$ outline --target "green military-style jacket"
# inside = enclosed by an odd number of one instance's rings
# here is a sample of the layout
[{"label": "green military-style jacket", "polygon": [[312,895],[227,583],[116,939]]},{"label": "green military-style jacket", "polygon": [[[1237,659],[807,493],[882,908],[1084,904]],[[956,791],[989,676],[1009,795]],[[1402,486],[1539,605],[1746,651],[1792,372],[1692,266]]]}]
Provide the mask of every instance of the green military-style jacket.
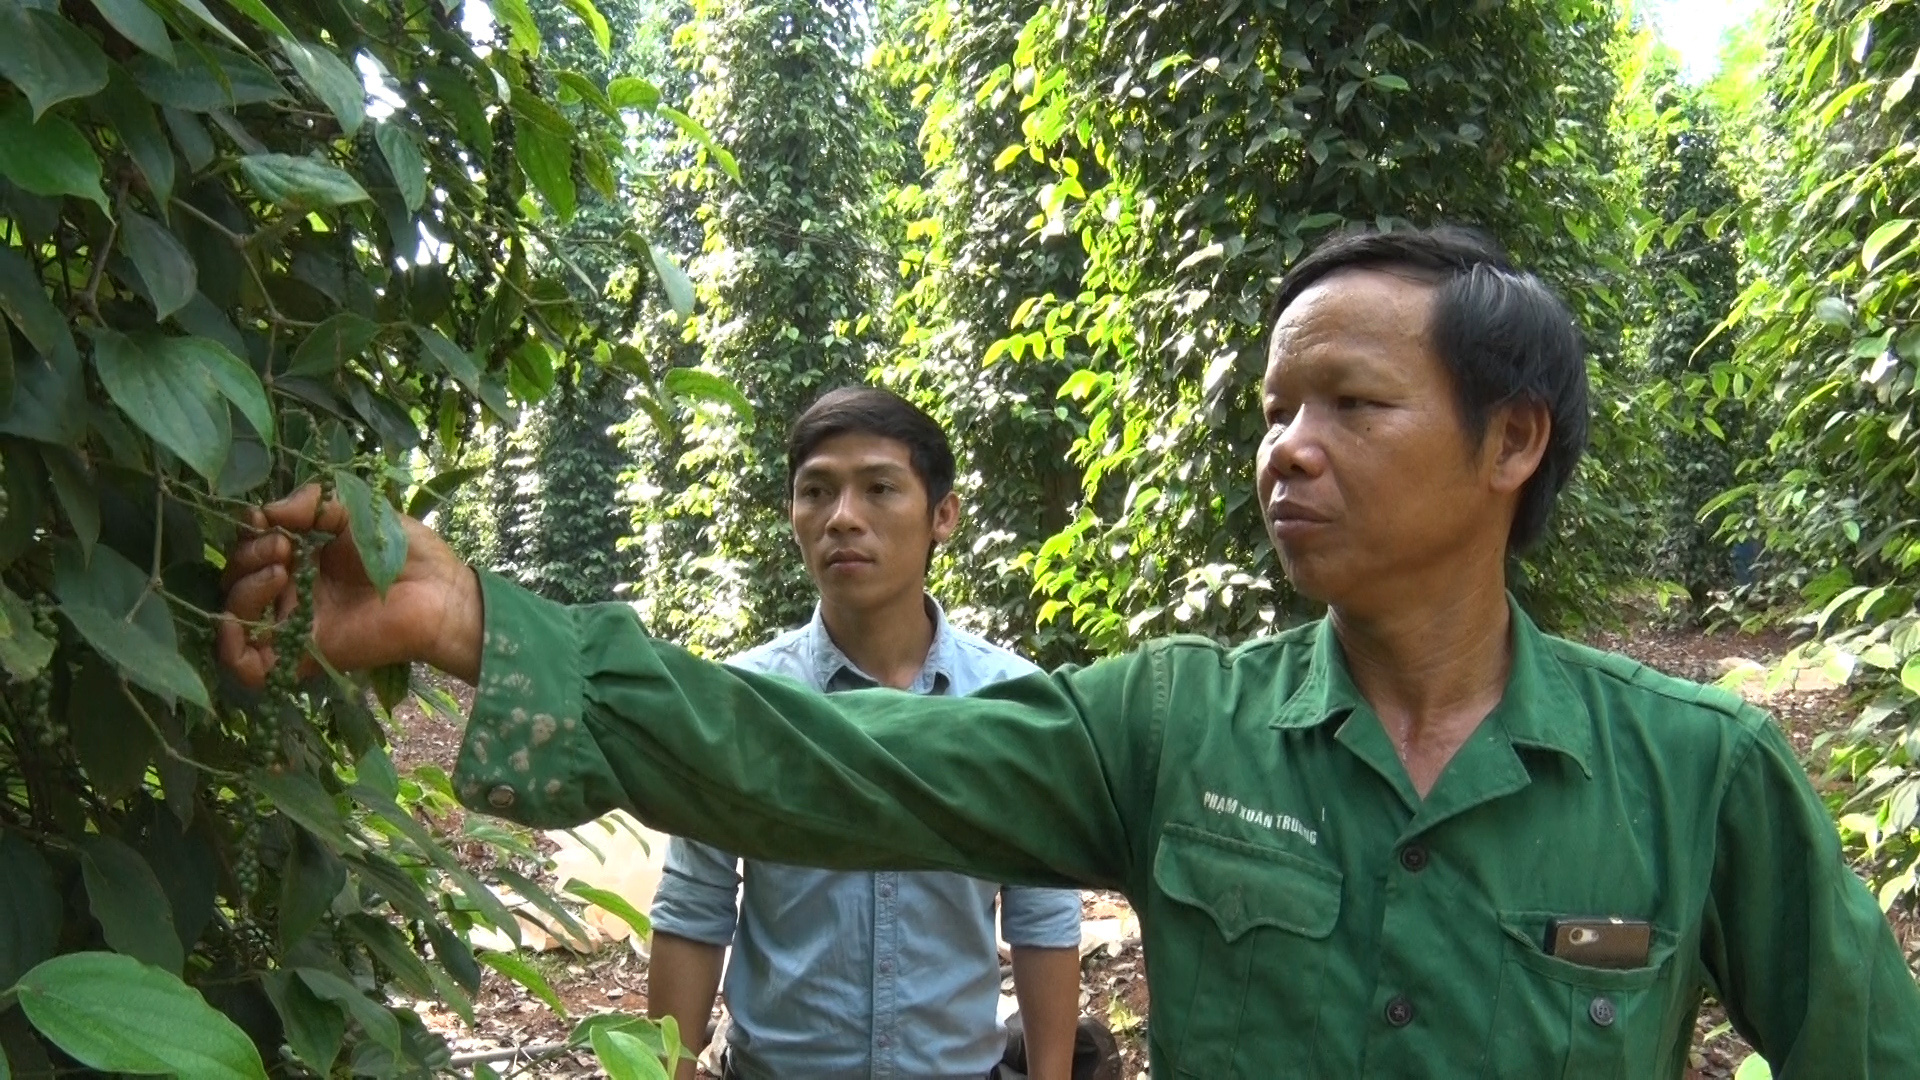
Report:
[{"label": "green military-style jacket", "polygon": [[[1515,609],[1512,672],[1503,700],[1420,799],[1375,715],[1356,690],[1326,622],[1229,649],[1202,640],[1165,640],[1109,662],[1011,681],[959,700],[876,690],[821,696],[785,680],[728,669],[647,637],[626,605],[558,606],[485,574],[486,640],[480,683],[455,782],[467,806],[537,826],[566,826],[621,807],[658,828],[756,858],[836,868],[944,869],[996,881],[1119,889],[1134,903],[1143,928],[1151,1002],[1149,1040],[1155,1076],[1252,1079],[1434,1077],[1679,1079],[1703,991],[1723,1000],[1735,1025],[1788,1080],[1920,1077],[1920,993],[1877,904],[1845,864],[1832,824],[1785,740],[1763,715],[1728,694],[1665,677],[1629,660],[1547,637]],[[1654,928],[1646,965],[1625,970],[1582,967],[1544,951],[1547,921],[1558,916],[1639,918]]]}]

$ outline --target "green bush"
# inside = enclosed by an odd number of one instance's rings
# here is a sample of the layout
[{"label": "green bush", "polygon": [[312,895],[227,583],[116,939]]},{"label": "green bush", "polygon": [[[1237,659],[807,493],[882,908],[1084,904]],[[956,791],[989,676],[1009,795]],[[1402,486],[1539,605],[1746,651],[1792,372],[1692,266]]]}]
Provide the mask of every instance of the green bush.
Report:
[{"label": "green bush", "polygon": [[[213,668],[208,644],[225,552],[248,506],[317,480],[344,500],[374,580],[391,581],[405,555],[395,509],[429,511],[460,477],[423,475],[424,448],[453,459],[484,424],[505,424],[552,385],[557,366],[639,369],[603,345],[618,333],[581,316],[555,236],[589,186],[612,200],[628,112],[660,109],[658,89],[636,78],[596,79],[548,65],[525,0],[493,0],[494,39],[476,44],[459,23],[476,5],[237,0],[27,2],[0,4],[0,456],[0,668],[0,1048],[16,1077],[74,1069],[195,1076],[415,1075],[447,1063],[447,1046],[390,997],[436,997],[464,1014],[485,965],[536,983],[510,956],[475,957],[464,934],[482,923],[517,936],[517,921],[421,822],[456,805],[446,777],[431,766],[401,777],[385,749],[384,710],[409,691],[406,671],[298,682],[294,646],[264,692],[245,692]],[[610,28],[587,0],[567,0],[569,27],[607,49]],[[631,232],[618,239],[647,279],[684,280]],[[498,877],[562,920],[565,909],[502,864]],[[509,833],[477,826],[471,835],[526,856]],[[277,632],[296,643],[308,617],[304,600]]]}]

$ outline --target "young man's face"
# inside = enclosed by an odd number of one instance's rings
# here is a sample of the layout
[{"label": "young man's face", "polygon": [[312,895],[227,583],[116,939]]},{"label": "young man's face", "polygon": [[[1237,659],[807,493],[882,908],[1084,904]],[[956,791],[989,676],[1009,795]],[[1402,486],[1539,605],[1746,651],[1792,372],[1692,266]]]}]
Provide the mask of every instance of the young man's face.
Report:
[{"label": "young man's face", "polygon": [[928,553],[933,545],[948,538],[957,522],[958,500],[951,492],[929,511],[927,489],[913,469],[910,449],[904,443],[878,435],[847,433],[822,441],[795,473],[789,519],[809,573],[827,604],[859,610],[880,606],[907,593],[917,596],[923,591]]}]

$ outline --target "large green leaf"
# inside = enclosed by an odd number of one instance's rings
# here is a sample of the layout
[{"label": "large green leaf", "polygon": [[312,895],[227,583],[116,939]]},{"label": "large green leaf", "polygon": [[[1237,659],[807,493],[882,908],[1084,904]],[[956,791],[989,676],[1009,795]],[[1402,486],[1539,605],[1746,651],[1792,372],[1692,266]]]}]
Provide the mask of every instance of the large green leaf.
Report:
[{"label": "large green leaf", "polygon": [[555,214],[563,220],[569,219],[576,210],[577,190],[573,178],[574,135],[570,124],[544,101],[517,94],[513,102],[518,121],[516,128],[518,160],[527,177]]},{"label": "large green leaf", "polygon": [[348,837],[346,816],[334,799],[311,774],[304,772],[274,772],[266,770],[254,770],[249,779],[282,813],[326,842],[337,852],[357,851],[359,846]]},{"label": "large green leaf", "polygon": [[693,310],[695,301],[694,284],[673,258],[656,245],[647,245],[650,261],[671,307],[682,318],[689,316]]},{"label": "large green leaf", "polygon": [[650,110],[659,104],[662,97],[661,92],[651,81],[635,76],[627,76],[611,80],[606,91],[613,107],[622,109],[631,108]]},{"label": "large green leaf", "polygon": [[176,628],[164,597],[150,593],[150,571],[134,564],[112,547],[97,548],[90,559],[75,545],[61,545],[54,551],[54,593],[64,603],[95,608],[118,620],[126,621],[167,649],[177,649]]},{"label": "large green leaf", "polygon": [[250,105],[289,100],[290,95],[269,70],[250,57],[218,47],[208,47],[182,57],[177,68],[144,54],[125,61],[125,68],[145,94],[157,104],[191,113],[211,113]]},{"label": "large green leaf", "polygon": [[27,973],[18,983],[19,1004],[37,1029],[64,1052],[93,1069],[142,1074],[173,1074],[198,1080],[266,1080],[266,1071],[252,1040],[233,1022],[209,1006],[200,994],[175,976],[125,955],[100,952],[80,952],[54,957]]},{"label": "large green leaf", "polygon": [[0,246],[0,310],[17,325],[34,348],[57,363],[70,364],[79,357],[65,317],[49,298],[38,274],[19,252],[11,247]]},{"label": "large green leaf", "polygon": [[374,889],[399,913],[409,918],[430,922],[440,917],[439,911],[409,874],[390,861],[375,854],[343,856],[343,860],[359,877],[363,885]]},{"label": "large green leaf", "polygon": [[351,139],[364,123],[366,91],[361,78],[333,52],[322,47],[302,43],[289,38],[280,40],[280,48],[302,80],[339,120],[343,134]]},{"label": "large green leaf", "polygon": [[1903,218],[1885,222],[1875,229],[1862,246],[1861,259],[1863,267],[1869,271],[1874,270],[1881,261],[1880,255],[1914,225],[1914,219]]},{"label": "large green leaf", "polygon": [[582,898],[607,910],[629,924],[635,934],[645,938],[651,935],[651,921],[620,894],[590,886],[577,879],[570,879],[563,885],[563,891]]},{"label": "large green leaf", "polygon": [[433,980],[426,966],[399,931],[389,922],[363,914],[354,914],[346,917],[342,922],[347,931],[366,945],[370,954],[391,973],[402,988],[417,997],[430,998],[436,993]]},{"label": "large green leaf", "polygon": [[205,126],[197,117],[186,111],[171,107],[162,107],[161,112],[173,140],[184,157],[190,170],[196,171],[208,168],[212,163],[216,154],[216,149]]},{"label": "large green leaf", "polygon": [[139,715],[123,681],[105,662],[90,656],[84,658],[69,691],[67,720],[76,754],[99,795],[114,802],[135,790],[139,785],[159,746],[157,737]]},{"label": "large green leaf", "polygon": [[309,989],[320,999],[340,1004],[370,1037],[396,1054],[400,1052],[400,1027],[393,1015],[346,980],[323,970],[301,967],[296,973]]},{"label": "large green leaf", "polygon": [[99,537],[102,524],[98,484],[78,455],[66,447],[43,446],[41,450],[55,494],[84,555],[89,555]]},{"label": "large green leaf", "polygon": [[198,270],[190,251],[170,230],[137,211],[125,210],[121,216],[121,235],[123,247],[141,277],[155,306],[157,319],[165,320],[192,302],[198,291]]},{"label": "large green leaf", "polygon": [[632,1013],[609,1012],[596,1014],[579,1021],[569,1033],[567,1045],[571,1047],[590,1047],[594,1034],[608,1030],[624,1032],[640,1040],[652,1053],[665,1057],[666,1049],[659,1028],[649,1019]]},{"label": "large green leaf", "polygon": [[478,366],[471,357],[437,330],[430,327],[414,326],[414,333],[428,353],[455,381],[470,393],[477,395],[479,391],[480,374]]},{"label": "large green leaf", "polygon": [[590,0],[564,0],[567,6],[578,15],[587,26],[602,56],[611,56],[611,29],[607,20]]},{"label": "large green leaf", "polygon": [[231,7],[245,15],[259,26],[275,36],[283,38],[292,37],[292,32],[282,20],[261,0],[227,0]]},{"label": "large green leaf", "polygon": [[753,424],[755,415],[753,406],[732,382],[715,373],[693,368],[676,368],[667,372],[663,382],[665,390],[676,397],[720,404],[732,410],[744,424]]},{"label": "large green leaf", "polygon": [[600,1028],[591,1033],[591,1042],[600,1064],[607,1072],[610,1080],[671,1080],[662,1061],[651,1052],[646,1044],[627,1032],[611,1028]]},{"label": "large green leaf", "polygon": [[318,924],[346,883],[346,865],[306,829],[295,827],[282,871],[278,929],[282,949],[290,949]]},{"label": "large green leaf", "polygon": [[730,152],[716,143],[704,126],[683,112],[672,108],[663,107],[657,109],[658,114],[664,116],[690,138],[708,152],[725,173],[738,183],[743,179],[735,159]]},{"label": "large green leaf", "polygon": [[55,197],[71,195],[94,202],[104,213],[109,211],[107,199],[101,188],[101,162],[78,129],[61,116],[53,115],[35,118],[26,101],[17,97],[0,110],[0,174],[28,192]]},{"label": "large green leaf", "polygon": [[126,39],[142,50],[171,65],[175,63],[175,56],[164,20],[142,0],[93,0],[94,5],[104,18]]},{"label": "large green leaf", "polygon": [[31,680],[46,666],[55,645],[35,628],[33,610],[5,584],[0,582],[0,665],[13,680],[24,682]]},{"label": "large green leaf", "polygon": [[458,488],[484,474],[486,470],[479,467],[464,467],[445,471],[435,475],[425,482],[412,496],[406,509],[407,515],[416,519],[423,519],[446,502]]},{"label": "large green leaf", "polygon": [[[133,811],[127,820],[135,829],[121,837],[146,860],[167,897],[183,949],[190,955],[215,916],[221,855],[211,828],[188,829],[178,815],[143,793],[131,801]],[[173,713],[162,713],[172,723]]]},{"label": "large green leaf", "polygon": [[411,134],[404,126],[392,121],[382,121],[375,128],[376,141],[382,153],[409,210],[417,212],[424,206],[427,192],[427,180],[423,158]]},{"label": "large green leaf", "polygon": [[150,866],[137,852],[115,838],[97,835],[85,838],[80,845],[80,862],[92,913],[101,926],[107,943],[115,950],[177,975],[185,957],[173,920],[169,902]]},{"label": "large green leaf", "polygon": [[511,48],[532,55],[537,55],[542,47],[542,38],[527,0],[487,0],[496,19],[508,27]]},{"label": "large green leaf", "polygon": [[173,0],[181,7],[191,12],[210,28],[214,30],[237,47],[246,48],[246,44],[209,9],[202,0]]},{"label": "large green leaf", "polygon": [[109,395],[131,421],[210,481],[219,478],[232,434],[227,402],[207,367],[186,350],[176,350],[162,336],[149,333],[133,339],[110,329],[95,331],[95,369]]},{"label": "large green leaf", "polygon": [[63,904],[49,867],[40,852],[23,837],[10,831],[0,831],[0,880],[6,881],[6,888],[0,890],[0,990],[5,990],[38,964],[53,956],[58,948]]},{"label": "large green leaf", "polygon": [[222,395],[238,409],[259,436],[270,444],[275,438],[274,413],[261,380],[249,365],[213,339],[198,337],[168,337],[160,340],[161,355],[170,363],[198,364],[207,372]]},{"label": "large green leaf", "polygon": [[60,601],[60,609],[105,658],[117,665],[128,678],[170,701],[180,697],[206,706],[206,691],[195,669],[179,652],[173,618],[166,598],[150,589],[147,574],[110,547],[97,547],[88,560],[73,545],[64,545],[54,552],[55,592]]},{"label": "large green leaf", "polygon": [[477,992],[481,983],[482,973],[470,945],[438,919],[427,921],[427,930],[436,958],[459,987],[469,992]]},{"label": "large green leaf", "polygon": [[484,156],[492,152],[492,130],[478,95],[463,73],[447,65],[433,65],[421,72],[431,94],[425,103],[440,110],[449,118],[461,137]]},{"label": "large green leaf", "polygon": [[348,361],[360,357],[379,334],[380,326],[353,312],[340,312],[330,317],[311,330],[295,352],[287,375],[321,378],[330,376]]},{"label": "large green leaf", "polygon": [[269,972],[263,977],[263,985],[282,1021],[285,1037],[295,1056],[320,1076],[330,1076],[346,1031],[347,1019],[341,1007],[314,994],[305,981],[292,971],[282,969]]},{"label": "large green leaf", "polygon": [[0,76],[19,87],[31,103],[33,117],[37,118],[58,102],[92,95],[107,85],[108,60],[91,38],[59,14],[13,2],[0,4]]},{"label": "large green leaf", "polygon": [[259,194],[274,204],[299,208],[313,208],[337,206],[368,200],[370,196],[351,175],[331,164],[312,158],[273,153],[248,155],[240,160],[241,171]]},{"label": "large green leaf", "polygon": [[[128,679],[170,700],[179,698],[207,708],[211,707],[205,686],[196,670],[177,650],[163,645],[134,625],[94,607],[63,603],[59,609],[87,641],[105,657],[117,665]],[[156,596],[147,603],[161,603],[162,599]]]},{"label": "large green leaf", "polygon": [[408,541],[401,518],[388,501],[377,493],[363,480],[347,470],[335,470],[333,476],[336,492],[348,511],[351,534],[367,574],[379,594],[383,597],[405,567]]},{"label": "large green leaf", "polygon": [[102,119],[111,126],[145,178],[155,205],[164,208],[171,195],[175,178],[175,159],[174,152],[150,102],[124,71],[116,68],[106,89],[92,100]]},{"label": "large green leaf", "polygon": [[560,929],[559,933],[572,939],[573,944],[582,949],[589,947],[593,936],[583,924],[543,887],[504,865],[495,866],[494,874],[501,882],[554,920]]},{"label": "large green leaf", "polygon": [[[553,78],[566,93],[559,97],[563,104],[571,104],[576,98],[617,123],[621,120],[621,111],[611,102],[602,86],[578,71],[564,70],[554,73]],[[583,171],[597,171],[604,163],[604,157],[594,146],[583,146]],[[600,187],[597,179],[594,186]]]},{"label": "large green leaf", "polygon": [[487,951],[478,955],[479,962],[526,988],[531,993],[545,1003],[558,1015],[564,1018],[568,1013],[564,1003],[543,975],[528,961],[513,953]]},{"label": "large green leaf", "polygon": [[15,364],[16,385],[10,409],[0,413],[0,432],[61,447],[77,447],[85,437],[88,412],[83,372],[77,356],[62,362],[36,355]]},{"label": "large green leaf", "polygon": [[417,850],[454,881],[474,907],[485,919],[517,945],[520,940],[519,922],[494,892],[482,884],[410,814],[382,794],[357,783],[350,790],[354,799],[399,831]]}]

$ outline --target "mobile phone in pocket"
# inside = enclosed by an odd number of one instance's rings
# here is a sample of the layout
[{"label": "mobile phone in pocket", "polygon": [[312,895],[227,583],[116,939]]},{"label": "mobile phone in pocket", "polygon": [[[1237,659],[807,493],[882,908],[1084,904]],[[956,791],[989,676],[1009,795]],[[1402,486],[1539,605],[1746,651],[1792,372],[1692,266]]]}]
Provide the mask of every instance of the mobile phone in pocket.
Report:
[{"label": "mobile phone in pocket", "polygon": [[1645,967],[1650,957],[1651,926],[1648,922],[1611,917],[1556,917],[1548,921],[1543,949],[1547,954],[1581,966],[1608,969],[1627,969]]}]

